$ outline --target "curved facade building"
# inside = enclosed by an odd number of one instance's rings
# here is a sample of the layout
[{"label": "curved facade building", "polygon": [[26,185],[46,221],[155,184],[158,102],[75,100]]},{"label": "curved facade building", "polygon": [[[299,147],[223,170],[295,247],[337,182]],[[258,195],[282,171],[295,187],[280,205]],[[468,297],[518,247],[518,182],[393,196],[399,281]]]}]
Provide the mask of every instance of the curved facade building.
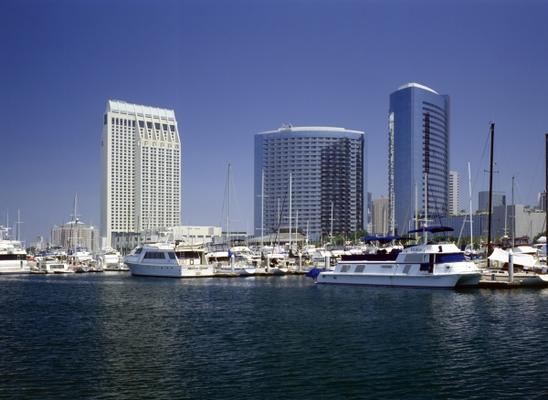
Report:
[{"label": "curved facade building", "polygon": [[[256,235],[269,234],[289,227],[289,182],[291,174],[291,226],[294,233],[298,223],[299,231],[305,233],[307,226],[310,240],[317,240],[330,234],[333,224],[333,234],[354,232],[364,227],[365,187],[364,173],[365,135],[362,131],[331,127],[302,127],[284,126],[277,130],[262,132],[255,135],[254,192],[254,226]],[[264,212],[261,213],[262,181],[264,171]],[[261,232],[261,215],[264,215],[264,232]],[[331,221],[331,211],[333,203],[333,221]]]},{"label": "curved facade building", "polygon": [[449,97],[438,93],[429,87],[416,83],[407,83],[390,95],[389,118],[389,204],[390,216],[389,221],[391,232],[405,233],[414,227],[415,205],[416,203],[418,216],[424,215],[424,176],[428,175],[428,216],[430,220],[447,215],[448,209],[449,140]]}]

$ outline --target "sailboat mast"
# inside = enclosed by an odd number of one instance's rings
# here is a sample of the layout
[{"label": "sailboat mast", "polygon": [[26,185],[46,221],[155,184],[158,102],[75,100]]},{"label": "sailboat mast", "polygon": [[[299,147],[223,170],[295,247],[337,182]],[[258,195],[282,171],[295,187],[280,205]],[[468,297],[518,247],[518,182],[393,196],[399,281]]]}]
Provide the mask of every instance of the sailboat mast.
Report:
[{"label": "sailboat mast", "polygon": [[490,261],[488,257],[490,254],[492,244],[491,243],[492,216],[492,202],[493,180],[494,148],[494,132],[495,124],[492,122],[490,125],[490,157],[489,180],[489,190],[488,213],[488,226],[487,249],[487,268],[491,267],[490,266]]},{"label": "sailboat mast", "polygon": [[428,175],[426,172],[424,175],[424,217],[425,215],[424,224],[424,244],[426,245],[428,242],[428,237],[427,239],[428,234],[426,229],[428,225]]},{"label": "sailboat mast", "polygon": [[[418,228],[418,188],[416,180],[415,181],[415,224],[414,229],[417,230]],[[415,232],[415,240],[419,239],[418,238],[418,232]]]},{"label": "sailboat mast", "polygon": [[306,246],[308,246],[309,236],[308,237],[309,233],[309,222],[307,219],[306,230]]},{"label": "sailboat mast", "polygon": [[546,151],[545,156],[545,170],[546,168],[545,175],[545,205],[544,203],[545,208],[546,220],[545,224],[547,244],[548,242],[548,133],[546,133],[545,136]]},{"label": "sailboat mast", "polygon": [[232,164],[228,163],[227,176],[227,207],[226,224],[226,228],[227,232],[226,233],[226,238],[227,244],[230,248],[230,233],[229,226],[230,206],[230,173],[231,165]]},{"label": "sailboat mast", "polygon": [[289,246],[291,250],[292,240],[292,174],[290,171],[289,178]]},{"label": "sailboat mast", "polygon": [[19,241],[21,240],[20,236],[20,225],[22,222],[20,219],[20,209],[18,209],[17,212],[17,218],[16,227],[17,225],[16,234],[16,240]]},{"label": "sailboat mast", "polygon": [[264,246],[264,168],[262,169],[261,184],[261,253]]},{"label": "sailboat mast", "polygon": [[516,246],[515,245],[515,216],[516,212],[515,208],[514,191],[514,186],[515,178],[516,177],[512,176],[512,194],[511,192],[512,198],[512,210],[513,208],[512,215],[512,225],[511,223],[512,229],[512,247]]},{"label": "sailboat mast", "polygon": [[468,162],[468,177],[469,197],[469,204],[470,224],[470,238],[471,250],[473,250],[474,243],[473,240],[473,226],[472,195],[471,174],[471,169],[470,162]]},{"label": "sailboat mast", "polygon": [[331,202],[331,209],[330,226],[330,240],[332,243],[333,239],[333,228],[334,210],[334,204],[332,200]]},{"label": "sailboat mast", "polygon": [[295,231],[295,240],[298,247],[298,230],[299,216],[299,212],[297,208],[296,212],[296,216]]}]

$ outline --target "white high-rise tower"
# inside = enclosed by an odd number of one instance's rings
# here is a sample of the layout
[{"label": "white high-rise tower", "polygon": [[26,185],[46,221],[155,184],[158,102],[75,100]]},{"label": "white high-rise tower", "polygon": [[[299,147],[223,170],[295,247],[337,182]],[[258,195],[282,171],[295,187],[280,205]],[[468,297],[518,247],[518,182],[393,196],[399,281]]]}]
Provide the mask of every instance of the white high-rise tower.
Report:
[{"label": "white high-rise tower", "polygon": [[460,210],[459,197],[460,199],[459,180],[459,175],[457,171],[450,171],[449,174],[448,207],[448,211],[449,215],[456,215]]},{"label": "white high-rise tower", "polygon": [[109,100],[105,111],[101,145],[102,182],[101,199],[101,236],[106,239],[106,246],[112,246],[118,237],[124,237],[125,242],[136,241],[142,231],[180,225],[181,214],[181,145],[174,110],[132,104],[116,100]]}]

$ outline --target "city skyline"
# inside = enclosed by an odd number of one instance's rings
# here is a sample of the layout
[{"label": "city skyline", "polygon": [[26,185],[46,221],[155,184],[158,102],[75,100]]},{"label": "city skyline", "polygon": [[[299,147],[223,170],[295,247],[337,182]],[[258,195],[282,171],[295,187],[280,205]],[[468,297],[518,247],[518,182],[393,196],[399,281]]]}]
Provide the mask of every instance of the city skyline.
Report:
[{"label": "city skyline", "polygon": [[[495,154],[496,164],[495,188],[509,193],[511,176],[516,176],[516,203],[535,204],[537,193],[544,189],[544,133],[548,131],[548,78],[544,72],[548,31],[541,17],[548,12],[548,6],[539,2],[511,3],[473,2],[446,3],[443,7],[433,2],[407,3],[263,2],[261,6],[248,2],[219,3],[171,2],[117,2],[109,6],[109,14],[94,4],[63,2],[4,2],[1,6],[4,62],[0,67],[3,91],[0,107],[5,124],[1,130],[3,143],[1,179],[7,189],[0,192],[0,220],[3,224],[7,209],[13,222],[20,208],[22,217],[22,238],[30,243],[39,234],[47,236],[52,226],[68,218],[74,193],[79,193],[83,220],[98,227],[100,223],[98,193],[100,189],[99,147],[104,103],[110,98],[174,109],[183,131],[183,223],[191,225],[220,225],[226,163],[232,163],[240,204],[235,210],[235,227],[253,232],[253,134],[282,124],[343,126],[368,132],[368,190],[376,197],[387,195],[388,95],[406,82],[419,82],[451,96],[451,169],[467,177],[466,162],[471,161],[475,209],[477,192],[487,188],[485,146],[490,120],[496,122]],[[149,32],[141,31],[143,25],[152,26]],[[452,21],[440,17],[452,13]],[[429,35],[441,31],[439,39]]]}]

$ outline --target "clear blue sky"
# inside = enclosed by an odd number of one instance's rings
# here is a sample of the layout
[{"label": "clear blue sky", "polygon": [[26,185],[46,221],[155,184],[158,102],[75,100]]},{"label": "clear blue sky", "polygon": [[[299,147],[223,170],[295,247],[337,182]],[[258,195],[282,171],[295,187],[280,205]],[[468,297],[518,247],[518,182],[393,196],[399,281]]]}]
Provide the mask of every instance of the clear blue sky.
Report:
[{"label": "clear blue sky", "polygon": [[49,227],[69,220],[74,193],[80,194],[80,213],[85,221],[99,224],[99,196],[100,180],[99,147],[105,101],[110,98],[175,109],[183,143],[183,224],[220,224],[227,163],[232,162],[237,194],[232,226],[252,232],[252,191],[253,133],[276,128],[282,124],[339,126],[366,131],[369,138],[369,189],[376,197],[387,193],[387,124],[388,94],[404,83],[415,80],[451,97],[451,168],[461,172],[462,192],[466,192],[466,162],[471,160],[475,191],[487,188],[487,155],[481,156],[491,119],[496,122],[497,189],[510,192],[511,175],[517,176],[516,202],[533,203],[544,186],[544,133],[548,131],[548,2],[536,1],[213,1],[47,1],[3,0],[0,4],[0,162],[0,220],[3,224],[7,209],[13,221],[19,207],[23,215],[22,237],[30,242],[39,234],[49,237]]}]

